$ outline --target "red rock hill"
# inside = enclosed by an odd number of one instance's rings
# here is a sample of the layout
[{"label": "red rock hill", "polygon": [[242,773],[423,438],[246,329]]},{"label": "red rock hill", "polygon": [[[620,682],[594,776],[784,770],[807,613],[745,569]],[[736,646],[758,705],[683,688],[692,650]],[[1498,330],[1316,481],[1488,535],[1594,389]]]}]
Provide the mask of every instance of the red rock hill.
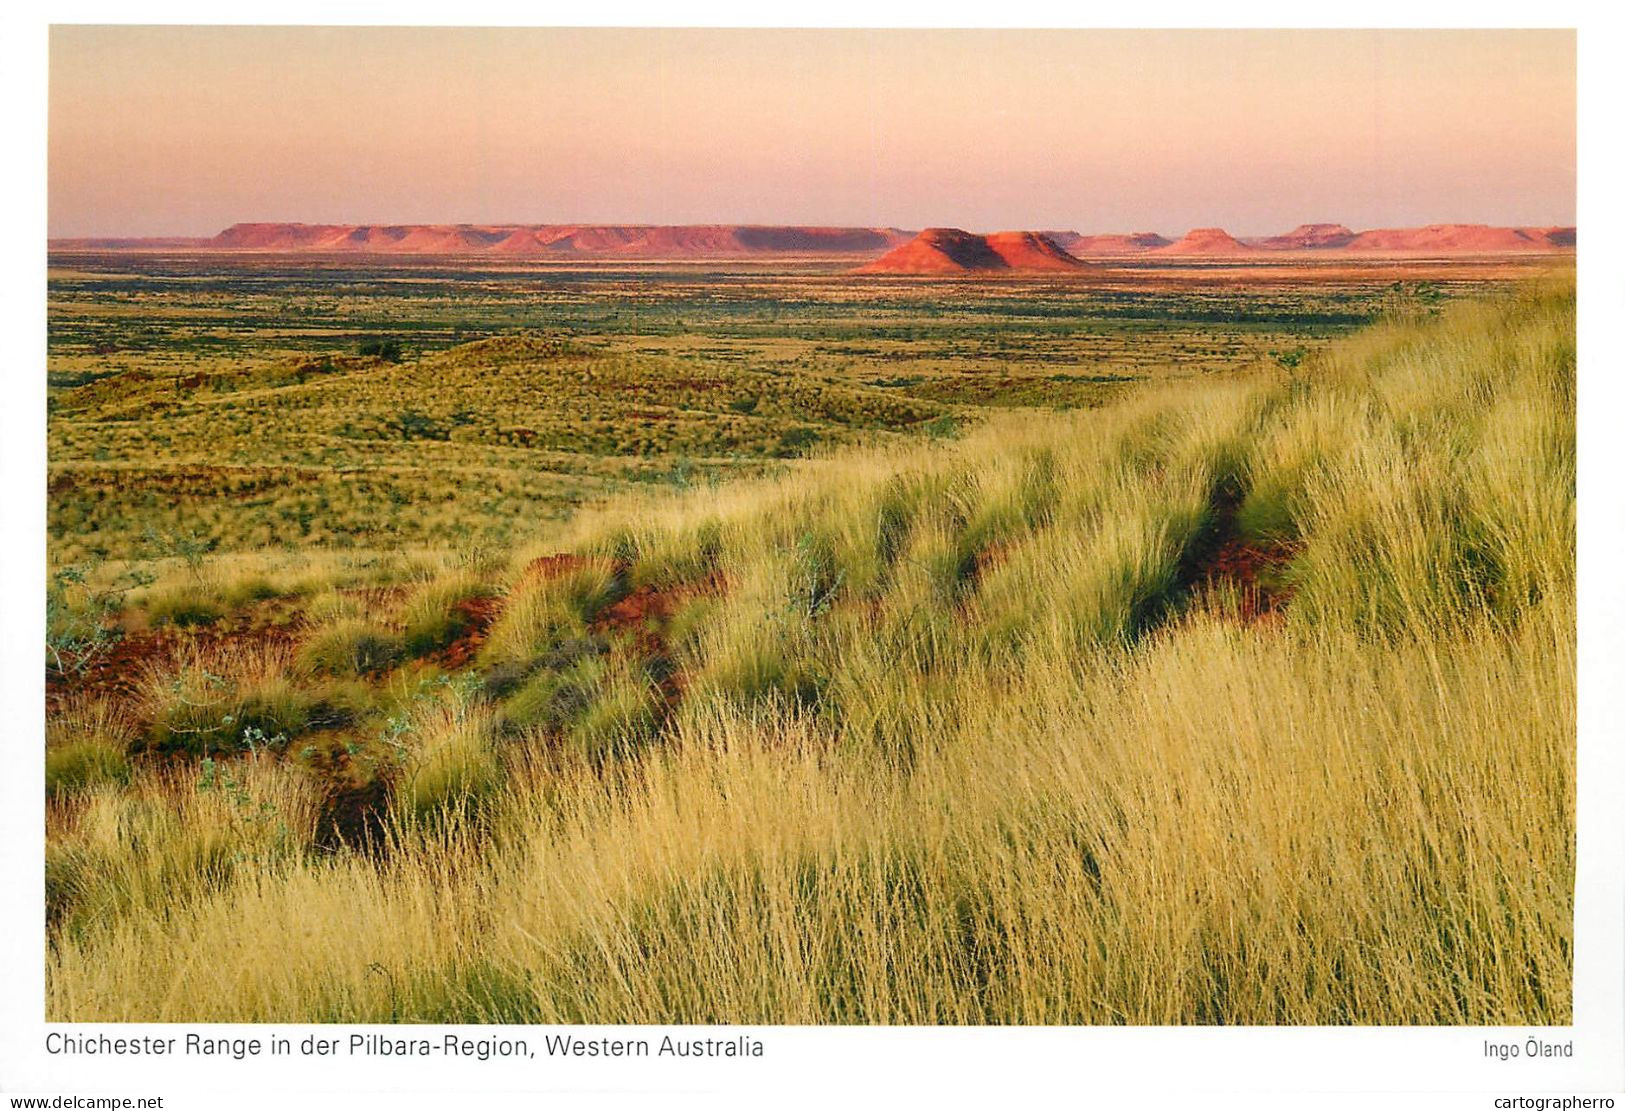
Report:
[{"label": "red rock hill", "polygon": [[240,223],[197,245],[206,248],[261,251],[444,254],[495,253],[514,256],[601,255],[645,257],[724,257],[766,254],[862,254],[879,252],[906,240],[908,233],[895,228],[727,225],[321,225],[290,223]]},{"label": "red rock hill", "polygon": [[953,228],[931,228],[923,231],[913,239],[854,272],[864,274],[935,274],[948,275],[981,272],[1073,271],[1085,266],[1048,237],[1038,232],[1002,232],[984,236]]},{"label": "red rock hill", "polygon": [[1498,227],[1466,224],[1436,224],[1418,228],[1369,230],[1356,235],[1347,246],[1350,250],[1400,253],[1423,252],[1450,253],[1500,253],[1512,251],[1559,250],[1574,247],[1575,228]]},{"label": "red rock hill", "polygon": [[1314,250],[1335,249],[1347,246],[1356,237],[1354,232],[1343,224],[1323,223],[1302,224],[1288,233],[1250,242],[1265,249],[1288,250]]},{"label": "red rock hill", "polygon": [[1162,255],[1208,256],[1227,256],[1251,254],[1258,249],[1241,242],[1220,228],[1197,228],[1190,231],[1180,239],[1164,247],[1157,248],[1155,253]]},{"label": "red rock hill", "polygon": [[1080,235],[1074,231],[1053,237],[1057,243],[1074,256],[1138,254],[1170,245],[1173,241],[1155,232],[1140,232],[1121,234]]}]

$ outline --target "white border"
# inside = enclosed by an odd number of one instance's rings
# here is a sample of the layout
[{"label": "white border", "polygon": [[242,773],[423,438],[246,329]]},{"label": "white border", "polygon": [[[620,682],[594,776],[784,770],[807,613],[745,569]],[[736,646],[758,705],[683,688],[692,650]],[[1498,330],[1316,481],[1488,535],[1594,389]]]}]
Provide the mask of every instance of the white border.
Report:
[{"label": "white border", "polygon": [[[767,1091],[826,1104],[831,1095],[864,1105],[930,1092],[955,1106],[1023,1093],[1060,1097],[1091,1093],[1210,1093],[1178,1102],[1207,1106],[1304,1106],[1300,1093],[1316,1093],[1315,1106],[1369,1106],[1370,1099],[1332,1093],[1382,1092],[1385,1105],[1491,1107],[1484,1093],[1548,1095],[1625,1089],[1625,810],[1620,790],[1625,774],[1618,723],[1625,720],[1625,580],[1620,567],[1625,518],[1619,491],[1625,472],[1619,318],[1625,299],[1625,234],[1617,211],[1625,200],[1616,105],[1625,104],[1618,21],[1573,3],[1422,5],[1384,1],[1316,7],[1270,1],[1222,10],[1191,3],[1081,14],[1030,1],[903,7],[841,1],[774,6],[725,0],[674,8],[639,2],[609,10],[551,9],[469,0],[452,9],[419,2],[334,9],[314,0],[235,4],[233,23],[385,23],[507,25],[537,23],[619,26],[1362,26],[1394,27],[1567,26],[1580,28],[1581,571],[1580,834],[1574,1061],[1489,1063],[1481,1052],[1488,1030],[1442,1028],[1061,1029],[775,1028],[759,1032],[770,1057],[746,1064],[618,1065],[543,1061],[454,1071],[441,1064],[186,1065],[42,1058],[42,879],[42,692],[37,645],[44,574],[44,356],[43,295],[46,22],[221,22],[219,7],[197,2],[144,3],[64,2],[6,19],[0,57],[7,149],[19,158],[1,187],[15,232],[0,288],[7,383],[0,418],[5,531],[0,686],[5,708],[0,793],[0,1091],[184,1095],[187,1090],[236,1090],[233,1102],[252,1107],[283,1104],[278,1092],[298,1091],[308,1107],[371,1105],[351,1095],[330,1103],[317,1092],[393,1090],[392,1106],[446,1106],[440,1092],[548,1090],[636,1105],[638,1092],[707,1092],[705,1106],[736,1105]],[[116,1034],[175,1033],[177,1028],[125,1026]]]}]

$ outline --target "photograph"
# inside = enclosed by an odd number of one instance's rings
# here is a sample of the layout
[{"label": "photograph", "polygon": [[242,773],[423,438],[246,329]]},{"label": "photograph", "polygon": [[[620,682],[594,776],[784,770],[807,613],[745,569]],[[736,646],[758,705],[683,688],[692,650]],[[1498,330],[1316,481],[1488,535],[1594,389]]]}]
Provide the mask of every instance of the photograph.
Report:
[{"label": "photograph", "polygon": [[1579,120],[1575,29],[460,26],[433,26],[55,22],[40,29],[45,243],[19,233],[41,337],[12,373],[43,384],[18,426],[37,429],[43,458],[13,479],[42,510],[15,531],[43,552],[7,634],[37,669],[8,769],[44,820],[26,852],[29,987],[18,1005],[59,1074],[122,1054],[233,1059],[297,1073],[304,1057],[424,1058],[449,1071],[494,1058],[755,1059],[804,1027],[962,1037],[1240,1028],[1385,1035],[1463,1027],[1472,1067],[1513,1079],[1573,1057],[1587,966],[1576,935],[1581,823],[1578,366]]}]

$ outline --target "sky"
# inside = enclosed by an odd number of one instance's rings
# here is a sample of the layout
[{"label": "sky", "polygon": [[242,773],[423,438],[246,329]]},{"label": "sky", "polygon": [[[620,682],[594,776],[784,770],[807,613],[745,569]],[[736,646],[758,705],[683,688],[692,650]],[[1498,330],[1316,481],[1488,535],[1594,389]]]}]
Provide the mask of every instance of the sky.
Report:
[{"label": "sky", "polygon": [[764,223],[1181,233],[1193,226],[1221,226],[1239,236],[1278,233],[1303,222],[1340,222],[1357,229],[1452,222],[1528,225],[1573,224],[1575,216],[1575,37],[1570,31],[980,31],[164,27],[56,27],[50,43],[49,227],[51,236],[209,235],[240,220],[357,223]]}]

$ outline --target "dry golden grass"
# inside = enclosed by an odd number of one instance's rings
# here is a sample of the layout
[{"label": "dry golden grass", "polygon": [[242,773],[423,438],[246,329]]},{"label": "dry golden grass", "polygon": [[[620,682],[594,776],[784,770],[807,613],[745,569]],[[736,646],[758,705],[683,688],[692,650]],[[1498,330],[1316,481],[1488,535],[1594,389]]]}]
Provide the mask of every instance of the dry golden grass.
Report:
[{"label": "dry golden grass", "polygon": [[[1561,288],[1370,330],[1286,378],[1152,390],[1095,413],[1007,416],[956,443],[830,455],[781,478],[612,507],[577,526],[577,570],[538,581],[515,556],[506,605],[472,674],[520,673],[515,690],[448,681],[407,694],[407,668],[387,680],[400,758],[383,852],[372,856],[241,837],[239,867],[177,865],[159,881],[128,838],[95,841],[94,885],[64,886],[48,959],[48,1014],[58,1020],[1045,1023],[1561,1024],[1571,1018],[1575,704],[1573,293]],[[176,852],[193,861],[208,821],[197,784],[141,774],[126,789],[109,780],[57,792],[52,852],[74,849],[106,808],[157,798]],[[1234,493],[1236,538],[1289,555],[1276,606],[1259,617],[1223,589],[1204,590],[1192,566],[1226,521],[1225,492]],[[693,593],[644,650],[616,641],[582,653],[599,612],[632,589]],[[235,671],[232,698],[263,697],[296,677],[281,657]],[[655,697],[656,663],[683,677],[674,705]]]}]

